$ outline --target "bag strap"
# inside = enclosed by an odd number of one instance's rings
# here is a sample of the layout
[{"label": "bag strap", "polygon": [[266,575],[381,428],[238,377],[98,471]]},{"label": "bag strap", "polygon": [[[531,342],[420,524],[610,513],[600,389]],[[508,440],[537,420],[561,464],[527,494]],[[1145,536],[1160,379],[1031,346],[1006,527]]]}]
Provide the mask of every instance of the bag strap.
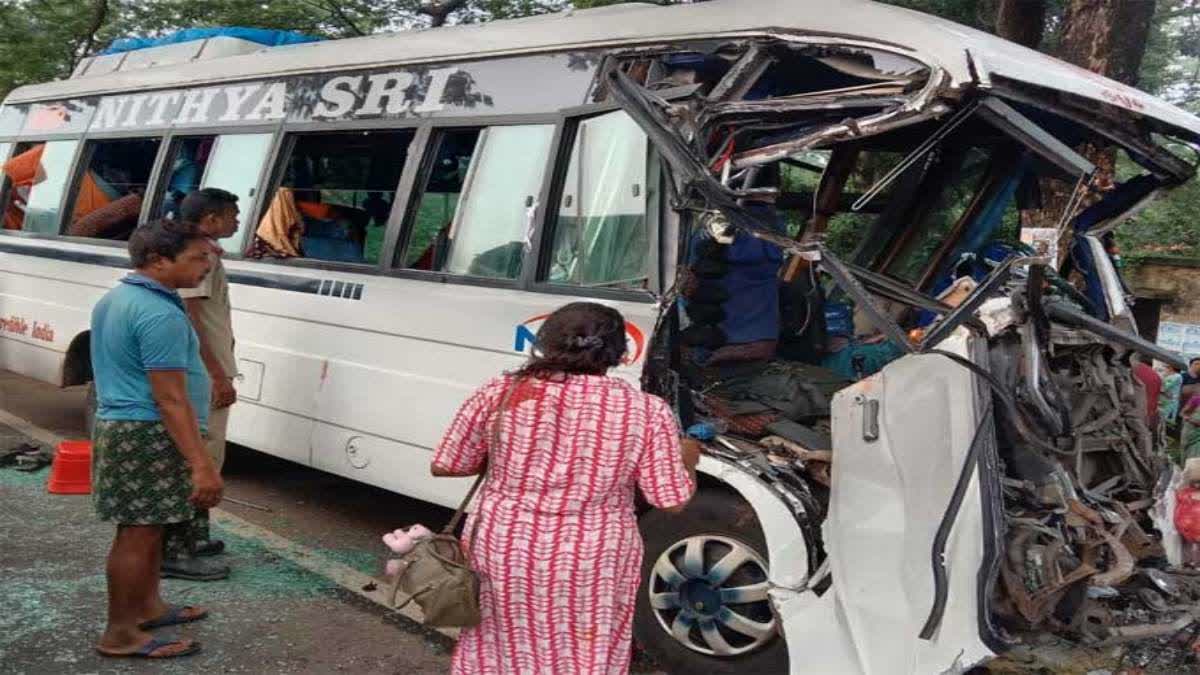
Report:
[{"label": "bag strap", "polygon": [[[442,530],[441,534],[452,535],[464,517],[467,508],[489,472],[490,461],[485,460],[486,466],[475,481],[449,522]],[[520,383],[519,377],[508,387],[497,410],[492,428],[492,436],[489,451],[499,447],[501,419],[502,414],[507,407]]]},{"label": "bag strap", "polygon": [[485,473],[481,472],[460,504],[452,518],[443,529],[441,534],[449,535],[453,533],[465,515],[466,509],[481,485],[485,477]]}]

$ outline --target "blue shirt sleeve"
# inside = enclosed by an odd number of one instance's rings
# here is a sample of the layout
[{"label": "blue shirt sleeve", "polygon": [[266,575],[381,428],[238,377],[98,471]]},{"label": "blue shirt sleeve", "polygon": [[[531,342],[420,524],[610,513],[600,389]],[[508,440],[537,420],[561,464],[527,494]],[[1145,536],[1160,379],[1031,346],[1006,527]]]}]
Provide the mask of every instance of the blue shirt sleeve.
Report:
[{"label": "blue shirt sleeve", "polygon": [[135,328],[140,352],[139,356],[144,370],[187,370],[189,362],[189,350],[192,328],[186,316],[181,312],[151,314],[140,320]]}]

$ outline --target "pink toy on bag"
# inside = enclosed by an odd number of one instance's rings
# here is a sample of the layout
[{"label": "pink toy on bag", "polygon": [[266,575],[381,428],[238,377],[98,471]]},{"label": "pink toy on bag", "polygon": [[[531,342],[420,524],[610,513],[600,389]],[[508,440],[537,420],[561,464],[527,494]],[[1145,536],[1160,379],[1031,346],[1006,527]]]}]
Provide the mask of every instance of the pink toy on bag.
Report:
[{"label": "pink toy on bag", "polygon": [[397,529],[394,531],[383,535],[382,540],[392,551],[401,555],[411,551],[417,541],[428,538],[432,536],[432,532],[422,525],[418,524],[406,529]]},{"label": "pink toy on bag", "polygon": [[[406,530],[401,528],[383,535],[382,539],[391,551],[399,555],[403,555],[411,551],[418,541],[432,537],[433,533],[423,525],[416,524]],[[391,558],[386,565],[386,574],[395,576],[400,570],[400,560]]]}]

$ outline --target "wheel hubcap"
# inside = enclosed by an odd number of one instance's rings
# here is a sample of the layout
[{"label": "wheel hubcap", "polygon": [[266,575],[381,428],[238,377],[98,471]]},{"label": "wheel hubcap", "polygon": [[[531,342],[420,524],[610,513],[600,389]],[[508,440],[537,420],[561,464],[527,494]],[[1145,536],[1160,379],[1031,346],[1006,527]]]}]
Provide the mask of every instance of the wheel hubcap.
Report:
[{"label": "wheel hubcap", "polygon": [[767,565],[759,555],[747,545],[732,538],[715,535],[700,535],[681,540],[666,550],[655,562],[648,585],[650,606],[660,626],[674,639],[693,651],[712,656],[732,656],[746,653],[762,647],[776,636],[776,620],[770,609],[768,597]]}]

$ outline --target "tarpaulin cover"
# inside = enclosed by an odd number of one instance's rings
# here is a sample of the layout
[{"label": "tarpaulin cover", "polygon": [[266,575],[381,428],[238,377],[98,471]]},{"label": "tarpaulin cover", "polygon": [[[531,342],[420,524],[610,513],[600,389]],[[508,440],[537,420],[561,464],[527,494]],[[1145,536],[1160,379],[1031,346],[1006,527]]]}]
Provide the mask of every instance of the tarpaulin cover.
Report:
[{"label": "tarpaulin cover", "polygon": [[232,37],[268,46],[276,46],[305,43],[319,41],[323,38],[287,31],[240,27],[218,27],[185,29],[165,36],[152,38],[132,37],[116,39],[101,55],[120,53],[217,37]]}]

